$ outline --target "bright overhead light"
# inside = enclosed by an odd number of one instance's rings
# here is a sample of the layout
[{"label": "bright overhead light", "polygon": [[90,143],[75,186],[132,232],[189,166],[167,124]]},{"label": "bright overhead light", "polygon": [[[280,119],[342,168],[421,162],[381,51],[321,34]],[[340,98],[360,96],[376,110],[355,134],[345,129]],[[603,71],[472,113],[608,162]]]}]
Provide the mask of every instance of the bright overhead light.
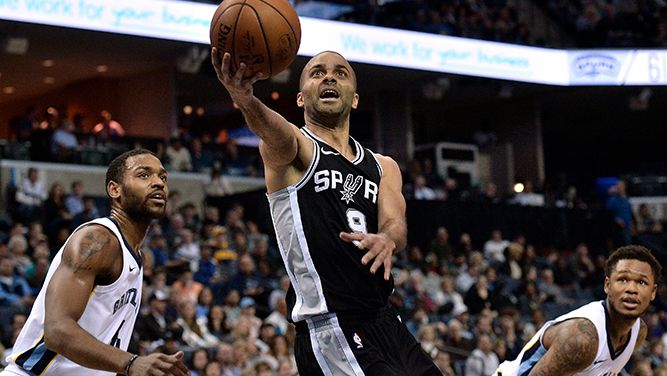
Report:
[{"label": "bright overhead light", "polygon": [[193,110],[192,106],[188,105],[187,105],[183,107],[183,113],[187,115],[189,115],[191,114]]},{"label": "bright overhead light", "polygon": [[277,101],[280,97],[280,93],[276,91],[273,91],[271,94],[271,99],[275,101]]},{"label": "bright overhead light", "polygon": [[54,60],[50,59],[47,59],[42,61],[42,66],[47,68],[52,67],[55,65]]},{"label": "bright overhead light", "polygon": [[45,84],[53,84],[55,83],[55,79],[54,77],[46,76],[48,77],[44,77],[43,82]]},{"label": "bright overhead light", "polygon": [[525,188],[524,184],[520,183],[516,183],[513,187],[514,192],[517,193],[521,193],[523,192]]},{"label": "bright overhead light", "polygon": [[106,65],[99,65],[96,67],[96,71],[100,73],[104,73],[108,71],[109,67]]},{"label": "bright overhead light", "polygon": [[2,91],[5,94],[14,94],[16,90],[15,87],[11,86],[7,86],[3,88]]},{"label": "bright overhead light", "polygon": [[196,110],[196,114],[199,116],[203,116],[205,113],[205,109],[202,107],[198,107]]}]

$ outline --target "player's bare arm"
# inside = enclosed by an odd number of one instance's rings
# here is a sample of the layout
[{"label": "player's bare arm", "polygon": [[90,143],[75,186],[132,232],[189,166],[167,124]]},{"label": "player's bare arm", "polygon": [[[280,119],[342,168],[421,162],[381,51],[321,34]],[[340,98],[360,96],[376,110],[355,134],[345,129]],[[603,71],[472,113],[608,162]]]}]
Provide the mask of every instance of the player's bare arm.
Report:
[{"label": "player's bare arm", "polygon": [[595,326],[589,319],[573,319],[565,321],[547,329],[543,337],[542,342],[547,349],[546,353],[538,362],[531,371],[529,376],[551,376],[555,375],[566,376],[572,375],[590,366],[594,360],[597,352],[599,342]]},{"label": "player's bare arm", "polygon": [[305,171],[312,157],[312,142],[300,132],[296,126],[290,123],[281,115],[269,108],[253,95],[253,85],[261,78],[261,72],[249,79],[242,78],[246,68],[243,62],[233,75],[230,70],[231,56],[228,52],[221,57],[216,47],[211,52],[212,62],[219,80],[225,87],[233,100],[240,108],[250,129],[258,135],[261,140],[259,149],[266,169],[266,181],[269,192],[275,191],[297,182]]},{"label": "player's bare arm", "polygon": [[406,203],[402,193],[402,179],[399,167],[395,161],[389,157],[376,154],[384,172],[380,182],[378,198],[378,234],[340,233],[341,239],[351,242],[356,241],[359,248],[368,250],[362,258],[362,263],[366,265],[373,260],[370,270],[374,274],[383,264],[384,268],[384,277],[387,281],[390,275],[393,255],[405,247],[407,240],[407,226],[405,218]]},{"label": "player's bare arm", "polygon": [[[89,297],[97,284],[110,284],[120,276],[122,267],[122,254],[117,238],[105,227],[98,225],[88,225],[73,234],[63,252],[61,263],[54,273],[46,293],[45,336],[44,340],[47,348],[85,367],[123,374],[132,354],[102,342],[80,327],[77,323],[84,311]],[[145,374],[188,375],[187,369],[177,357],[156,353],[153,358],[162,357],[160,367],[154,372],[134,373],[147,359],[136,359],[131,369],[132,374]]]}]

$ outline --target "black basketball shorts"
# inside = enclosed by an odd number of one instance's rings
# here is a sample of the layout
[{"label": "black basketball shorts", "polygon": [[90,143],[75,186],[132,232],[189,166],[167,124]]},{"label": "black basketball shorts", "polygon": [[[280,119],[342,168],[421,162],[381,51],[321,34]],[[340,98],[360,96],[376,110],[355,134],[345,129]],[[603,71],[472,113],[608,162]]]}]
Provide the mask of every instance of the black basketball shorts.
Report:
[{"label": "black basketball shorts", "polygon": [[297,323],[297,335],[295,345],[295,355],[300,376],[430,376],[441,376],[441,373],[408,330],[394,310],[387,307],[370,320],[354,320],[339,318],[333,313],[323,315]]}]

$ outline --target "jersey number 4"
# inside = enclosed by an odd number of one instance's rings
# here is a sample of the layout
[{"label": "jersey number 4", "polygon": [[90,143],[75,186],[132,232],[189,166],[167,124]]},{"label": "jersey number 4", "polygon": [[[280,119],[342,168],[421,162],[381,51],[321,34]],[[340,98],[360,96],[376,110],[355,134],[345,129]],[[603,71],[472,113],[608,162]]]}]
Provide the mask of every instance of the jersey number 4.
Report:
[{"label": "jersey number 4", "polygon": [[115,347],[117,348],[121,348],[121,340],[119,336],[122,327],[125,322],[125,320],[123,320],[115,333],[110,343],[110,345]]}]

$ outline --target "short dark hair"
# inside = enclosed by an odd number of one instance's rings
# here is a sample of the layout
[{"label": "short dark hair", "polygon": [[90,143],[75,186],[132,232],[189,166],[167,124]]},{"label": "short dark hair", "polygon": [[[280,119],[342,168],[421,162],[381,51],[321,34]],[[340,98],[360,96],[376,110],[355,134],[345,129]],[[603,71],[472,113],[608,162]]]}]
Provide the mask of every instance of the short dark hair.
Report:
[{"label": "short dark hair", "polygon": [[126,166],[126,161],[131,157],[144,154],[149,154],[157,158],[156,154],[146,149],[138,148],[123,153],[114,159],[110,163],[106,173],[105,188],[109,183],[110,181],[114,181],[118,183],[122,183]]},{"label": "short dark hair", "polygon": [[650,250],[645,247],[638,245],[630,245],[617,248],[608,258],[605,264],[605,273],[607,277],[610,277],[612,272],[615,268],[617,263],[621,260],[636,260],[648,263],[651,267],[654,278],[654,282],[658,283],[661,277],[662,268],[659,262],[651,252]]}]

